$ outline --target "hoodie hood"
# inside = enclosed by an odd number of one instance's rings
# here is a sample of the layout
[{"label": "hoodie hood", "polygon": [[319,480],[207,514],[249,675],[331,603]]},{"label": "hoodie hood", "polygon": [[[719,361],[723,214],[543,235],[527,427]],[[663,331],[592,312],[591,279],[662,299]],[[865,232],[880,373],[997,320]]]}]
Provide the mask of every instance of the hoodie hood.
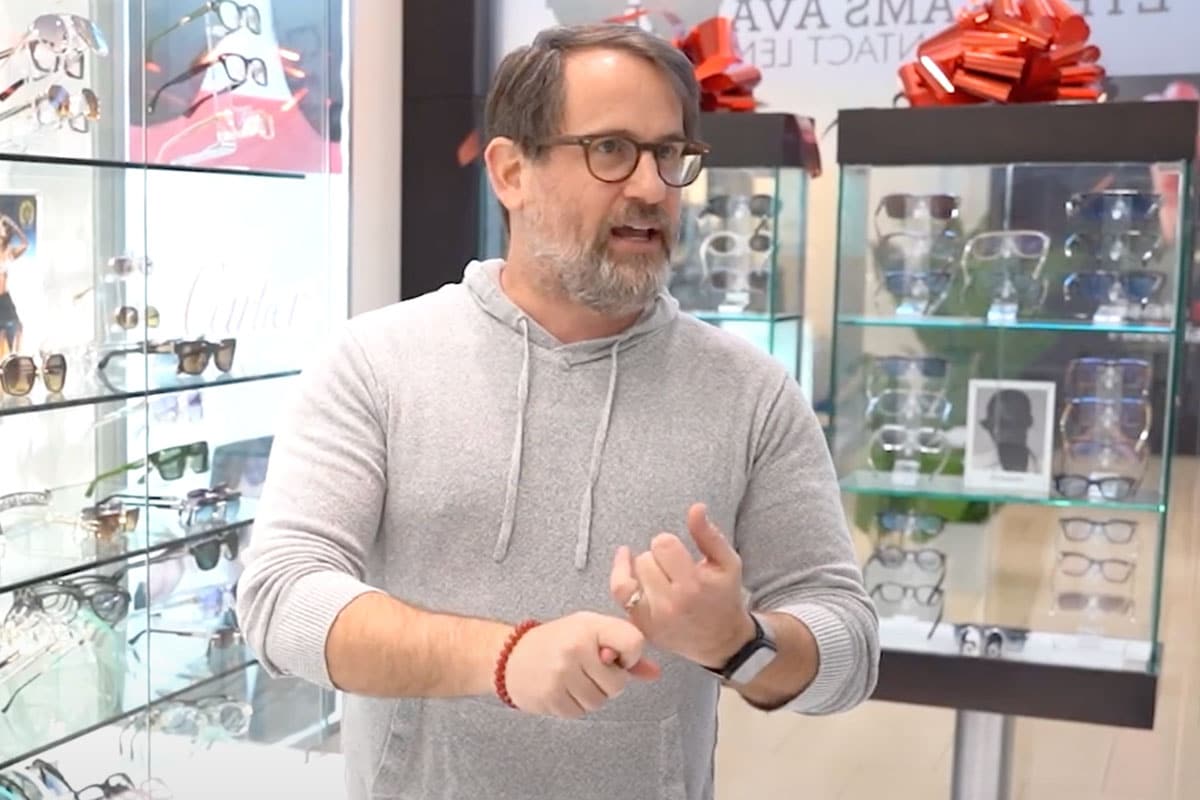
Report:
[{"label": "hoodie hood", "polygon": [[632,326],[613,336],[564,344],[530,318],[505,295],[500,286],[499,276],[504,260],[495,259],[486,261],[472,261],[466,268],[463,282],[473,300],[484,312],[521,337],[523,351],[522,366],[517,381],[517,415],[505,492],[505,500],[494,552],[495,561],[500,562],[506,557],[514,528],[523,456],[530,373],[534,363],[530,358],[531,348],[540,348],[574,367],[608,358],[610,365],[608,387],[595,432],[586,485],[581,488],[580,511],[575,550],[574,565],[579,570],[586,568],[590,548],[594,489],[599,473],[612,415],[617,396],[620,354],[640,344],[664,329],[678,317],[679,309],[677,301],[664,291],[659,294]]}]

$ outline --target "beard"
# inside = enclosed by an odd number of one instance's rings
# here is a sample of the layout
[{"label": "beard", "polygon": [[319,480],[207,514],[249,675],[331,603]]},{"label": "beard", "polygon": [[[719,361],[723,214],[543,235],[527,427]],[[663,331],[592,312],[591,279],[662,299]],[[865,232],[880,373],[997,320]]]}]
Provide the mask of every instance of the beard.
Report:
[{"label": "beard", "polygon": [[[542,281],[546,289],[599,313],[612,317],[627,316],[644,310],[666,286],[669,274],[671,250],[675,243],[676,228],[661,207],[632,203],[624,211],[605,221],[590,240],[584,233],[582,220],[565,204],[559,204],[558,211],[550,211],[551,203],[543,201],[531,210],[528,226],[530,233],[532,259],[540,267]],[[611,252],[609,245],[612,229],[622,225],[636,225],[657,228],[661,252],[620,254]]]}]

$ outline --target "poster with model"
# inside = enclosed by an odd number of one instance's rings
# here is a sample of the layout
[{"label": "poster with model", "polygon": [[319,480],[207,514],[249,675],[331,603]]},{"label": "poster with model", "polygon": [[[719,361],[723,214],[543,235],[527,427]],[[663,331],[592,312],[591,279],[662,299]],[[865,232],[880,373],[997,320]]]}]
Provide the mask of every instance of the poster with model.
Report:
[{"label": "poster with model", "polygon": [[344,0],[216,0],[198,6],[196,0],[160,0],[146,5],[144,15],[130,15],[130,42],[144,42],[144,51],[130,58],[131,97],[143,99],[130,105],[130,144],[132,159],[164,164],[305,172],[341,171],[341,120],[343,112],[342,20]]},{"label": "poster with model", "polygon": [[32,193],[0,193],[0,358],[21,351],[24,331],[16,300],[10,291],[9,274],[21,262],[28,264],[34,258],[37,243],[38,201],[37,195]]},{"label": "poster with model", "polygon": [[1053,458],[1055,384],[1050,382],[1011,380],[971,379],[969,383],[967,433],[964,473],[964,486],[979,490],[1049,493]]}]

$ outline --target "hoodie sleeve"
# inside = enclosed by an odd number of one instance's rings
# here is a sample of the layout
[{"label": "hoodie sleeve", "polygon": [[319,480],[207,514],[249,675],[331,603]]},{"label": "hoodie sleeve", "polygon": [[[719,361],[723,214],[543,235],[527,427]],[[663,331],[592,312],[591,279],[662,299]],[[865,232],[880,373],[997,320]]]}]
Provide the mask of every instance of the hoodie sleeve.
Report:
[{"label": "hoodie sleeve", "polygon": [[734,537],[743,562],[744,582],[755,610],[789,613],[805,623],[816,639],[820,661],[815,680],[786,707],[799,713],[824,714],[847,710],[867,699],[874,690],[879,669],[878,614],[865,590],[845,518],[834,468],[822,431],[798,384],[785,376],[766,409],[755,444],[749,483],[738,512]]},{"label": "hoodie sleeve", "polygon": [[378,533],[386,485],[386,430],[376,403],[381,395],[365,354],[348,326],[328,352],[308,365],[301,376],[299,393],[274,438],[266,482],[256,515],[252,541],[246,555],[247,566],[238,583],[237,610],[242,631],[263,667],[272,675],[293,675],[332,689],[324,648],[331,626],[342,609],[361,594],[375,590],[363,582],[365,561]]}]

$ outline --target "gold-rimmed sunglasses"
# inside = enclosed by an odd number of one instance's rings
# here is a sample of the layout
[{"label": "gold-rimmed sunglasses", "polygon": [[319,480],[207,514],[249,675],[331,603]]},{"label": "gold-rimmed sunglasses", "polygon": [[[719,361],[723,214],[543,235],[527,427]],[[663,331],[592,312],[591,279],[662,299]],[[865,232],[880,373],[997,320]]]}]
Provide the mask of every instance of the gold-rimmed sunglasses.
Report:
[{"label": "gold-rimmed sunglasses", "polygon": [[39,375],[49,394],[60,394],[64,388],[67,369],[66,358],[61,354],[44,355],[40,368],[33,358],[29,356],[10,354],[0,361],[0,388],[5,394],[16,397],[23,397],[30,394]]},{"label": "gold-rimmed sunglasses", "polygon": [[59,84],[53,84],[47,90],[32,101],[0,113],[0,122],[32,110],[38,124],[42,126],[65,125],[77,132],[86,133],[90,130],[90,123],[100,120],[101,112],[99,98],[91,89],[85,88],[73,96],[66,88]]}]

